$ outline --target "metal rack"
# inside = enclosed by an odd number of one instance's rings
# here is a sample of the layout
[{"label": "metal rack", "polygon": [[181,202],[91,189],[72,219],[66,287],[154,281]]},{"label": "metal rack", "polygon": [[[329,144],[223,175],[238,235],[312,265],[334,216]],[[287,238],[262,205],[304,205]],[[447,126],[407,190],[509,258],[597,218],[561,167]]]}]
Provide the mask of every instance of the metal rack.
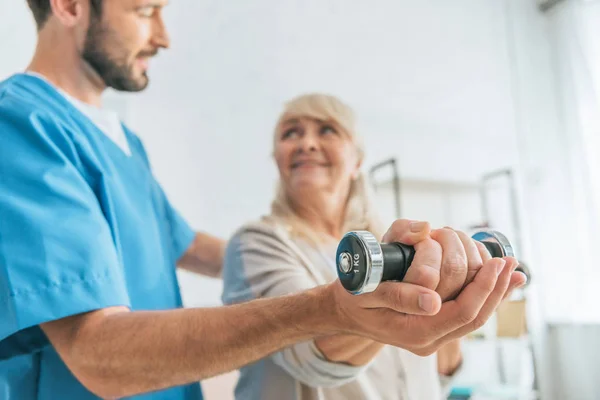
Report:
[{"label": "metal rack", "polygon": [[[402,214],[403,210],[402,193],[411,188],[425,186],[435,187],[443,194],[449,191],[466,190],[480,200],[481,215],[474,215],[473,219],[482,221],[469,227],[475,229],[481,228],[504,229],[509,226],[496,226],[503,221],[512,228],[510,236],[518,255],[523,251],[522,223],[518,207],[518,201],[516,177],[512,169],[503,169],[485,173],[478,182],[442,182],[405,179],[401,178],[398,162],[394,157],[373,165],[369,170],[369,179],[375,193],[383,189],[392,191],[395,213],[396,218],[407,217]],[[503,350],[499,340],[496,347],[497,357],[497,368],[500,384],[507,384],[507,373],[504,363]],[[526,345],[532,357],[533,365],[533,376],[532,389],[534,393],[538,392],[538,380],[533,343],[529,336]],[[498,200],[499,195],[503,204],[504,214],[500,213],[504,219],[500,222],[493,208],[494,200]],[[531,274],[526,264],[520,260],[522,268],[528,277],[528,284],[531,279]],[[497,185],[497,180],[505,180],[505,186]],[[387,170],[390,172],[381,180],[382,172]],[[495,190],[500,193],[491,193]]]},{"label": "metal rack", "polygon": [[392,177],[391,181],[393,186],[394,201],[396,214],[396,218],[400,218],[402,214],[401,213],[401,203],[400,192],[401,194],[399,167],[398,169],[398,164],[395,158],[391,158],[381,162],[373,166],[369,170],[369,179],[372,184],[375,191],[377,191],[378,185],[375,175],[381,170],[385,168],[390,168],[392,172]]}]

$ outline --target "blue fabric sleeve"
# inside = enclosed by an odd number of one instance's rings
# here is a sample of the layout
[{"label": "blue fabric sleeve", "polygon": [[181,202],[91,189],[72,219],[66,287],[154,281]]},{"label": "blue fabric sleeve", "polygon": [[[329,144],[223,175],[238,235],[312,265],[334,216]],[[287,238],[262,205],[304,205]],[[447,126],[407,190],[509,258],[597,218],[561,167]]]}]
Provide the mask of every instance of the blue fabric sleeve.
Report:
[{"label": "blue fabric sleeve", "polygon": [[170,239],[172,244],[174,258],[171,262],[176,263],[179,258],[185,253],[192,243],[196,235],[196,233],[188,224],[176,209],[171,204],[167,196],[158,182],[154,180],[155,191],[156,189],[159,193],[159,197],[163,200],[163,205],[167,224],[169,228]]},{"label": "blue fabric sleeve", "polygon": [[[171,261],[174,263],[185,253],[192,243],[196,235],[196,233],[185,220],[177,210],[171,203],[159,182],[153,177],[153,188],[157,193],[162,202],[162,207],[165,214],[166,222],[169,227],[170,238],[172,242],[173,254],[174,259]],[[126,128],[126,131],[132,143],[141,155],[147,167],[152,175],[152,168],[145,148],[140,138]]]},{"label": "blue fabric sleeve", "polygon": [[119,259],[110,228],[95,194],[78,167],[79,157],[69,132],[53,117],[23,110],[22,105],[4,98],[0,104],[0,360],[21,354],[34,352],[49,344],[38,325],[42,323],[110,306],[131,306]]}]

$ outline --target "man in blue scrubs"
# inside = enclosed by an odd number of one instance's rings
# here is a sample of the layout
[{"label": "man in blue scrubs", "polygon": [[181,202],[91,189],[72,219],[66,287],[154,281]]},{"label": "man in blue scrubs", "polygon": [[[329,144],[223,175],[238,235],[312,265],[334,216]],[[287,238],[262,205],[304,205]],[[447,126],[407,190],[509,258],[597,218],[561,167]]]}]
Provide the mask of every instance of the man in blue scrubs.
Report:
[{"label": "man in blue scrubs", "polygon": [[[514,260],[481,260],[453,231],[447,230],[445,240],[429,238],[429,225],[400,220],[392,226],[385,240],[418,244],[413,269],[431,278],[427,282],[384,284],[373,294],[351,297],[337,282],[296,295],[213,309],[183,309],[175,273],[175,265],[210,276],[219,276],[224,242],[207,234],[194,232],[174,209],[152,173],[145,149],[138,137],[101,106],[101,95],[106,87],[127,91],[140,91],[148,85],[147,60],[170,43],[160,14],[167,0],[27,0],[38,25],[38,46],[26,73],[19,73],[0,83],[0,398],[26,400],[120,398],[129,396],[141,399],[202,399],[198,380],[240,367],[297,342],[324,335],[351,333],[405,348],[420,354],[431,354],[440,346],[477,328],[491,314],[508,290],[520,283]],[[479,258],[479,273],[454,302],[443,303],[435,288],[446,267],[467,269],[474,256]],[[463,254],[464,263],[449,263],[446,254]]]}]

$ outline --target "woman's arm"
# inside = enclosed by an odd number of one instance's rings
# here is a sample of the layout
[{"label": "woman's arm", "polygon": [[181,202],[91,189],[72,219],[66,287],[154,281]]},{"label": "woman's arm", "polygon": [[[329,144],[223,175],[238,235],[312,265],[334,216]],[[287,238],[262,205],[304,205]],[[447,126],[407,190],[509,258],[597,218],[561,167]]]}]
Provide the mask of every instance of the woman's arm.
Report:
[{"label": "woman's arm", "polygon": [[[302,265],[295,254],[279,237],[271,227],[263,223],[247,227],[231,239],[226,252],[224,271],[224,302],[228,303],[247,300],[259,297],[279,296],[311,288],[318,284]],[[312,344],[301,343],[285,349],[273,356],[273,360],[295,378],[310,386],[337,386],[353,379],[379,352],[383,345],[367,338],[344,334],[316,338]],[[428,231],[411,233],[407,241],[419,241]]]},{"label": "woman's arm", "polygon": [[[265,297],[271,297],[289,294],[317,286],[315,279],[300,263],[296,255],[280,238],[272,227],[264,223],[256,223],[245,227],[230,239],[226,251],[223,276],[224,280],[223,303],[230,304]],[[377,349],[368,349],[374,343],[372,340],[350,335],[336,335],[321,338],[311,341],[294,344],[271,356],[273,361],[295,379],[313,387],[334,387],[352,380],[378,351],[381,345],[377,345]]]},{"label": "woman's arm", "polygon": [[454,375],[461,365],[463,360],[462,356],[460,338],[455,340],[451,341],[443,346],[437,351],[437,355],[438,373],[443,376],[448,377]]},{"label": "woman's arm", "polygon": [[334,363],[342,363],[354,366],[363,366],[369,363],[379,352],[384,345],[362,337],[347,335],[333,335],[335,336],[324,337],[315,339],[315,344],[318,349],[326,359]]},{"label": "woman's arm", "polygon": [[220,238],[201,232],[197,232],[194,240],[185,253],[178,261],[178,266],[183,269],[206,276],[217,278],[221,276],[225,248],[226,242]]}]

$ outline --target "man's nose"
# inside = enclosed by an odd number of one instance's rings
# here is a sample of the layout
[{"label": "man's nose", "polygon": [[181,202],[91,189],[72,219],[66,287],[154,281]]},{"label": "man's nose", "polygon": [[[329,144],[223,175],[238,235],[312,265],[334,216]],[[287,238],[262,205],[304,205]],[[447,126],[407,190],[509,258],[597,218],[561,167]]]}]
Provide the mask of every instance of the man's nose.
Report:
[{"label": "man's nose", "polygon": [[159,17],[155,19],[154,28],[152,39],[152,44],[157,48],[165,48],[165,49],[170,47],[170,38],[166,29],[163,19]]}]

